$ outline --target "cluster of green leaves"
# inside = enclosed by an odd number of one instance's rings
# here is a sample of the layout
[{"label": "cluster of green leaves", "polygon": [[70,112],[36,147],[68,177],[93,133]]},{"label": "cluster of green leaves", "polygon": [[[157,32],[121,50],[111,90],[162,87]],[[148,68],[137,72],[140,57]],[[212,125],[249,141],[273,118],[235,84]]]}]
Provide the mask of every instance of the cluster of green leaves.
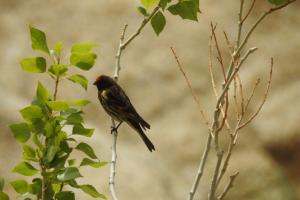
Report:
[{"label": "cluster of green leaves", "polygon": [[140,0],[142,5],[144,5],[137,8],[140,13],[147,17],[150,15],[148,11],[150,9],[154,7],[154,6],[158,6],[159,10],[155,13],[151,20],[151,24],[153,29],[158,36],[163,30],[166,24],[166,20],[164,14],[163,14],[166,10],[168,11],[173,15],[177,15],[181,17],[183,19],[187,19],[195,21],[198,21],[198,13],[200,13],[199,4],[199,0],[179,0],[175,3],[172,2],[172,0]]},{"label": "cluster of green leaves", "polygon": [[[86,166],[97,168],[104,166],[107,162],[101,162],[96,155],[92,147],[85,142],[79,142],[75,139],[76,135],[92,137],[94,130],[84,127],[83,107],[90,102],[84,99],[73,101],[56,100],[56,92],[52,95],[42,83],[38,82],[34,99],[30,105],[20,110],[21,115],[24,120],[23,122],[12,124],[9,126],[16,140],[21,143],[23,150],[23,154],[22,161],[14,167],[13,172],[26,176],[35,176],[30,183],[23,179],[14,180],[10,183],[16,192],[28,200],[33,199],[39,199],[46,200],[50,199],[61,200],[75,200],[74,192],[64,190],[64,186],[68,185],[74,188],[80,189],[84,192],[95,198],[107,198],[97,191],[94,186],[88,184],[78,185],[76,179],[82,177],[79,168]],[[41,56],[30,58],[23,58],[20,62],[22,69],[28,72],[37,73],[42,73],[46,72],[54,80],[56,89],[60,80],[64,78],[73,82],[87,89],[88,81],[82,74],[68,75],[68,69],[73,66],[77,67],[83,70],[88,70],[92,68],[95,62],[96,55],[92,50],[95,44],[74,44],[71,49],[71,54],[69,59],[70,63],[66,64],[61,63],[61,55],[64,47],[62,43],[56,43],[51,51],[49,50],[44,32],[34,27],[30,26],[30,32],[33,50],[41,51],[47,55],[53,63],[48,68],[46,58]],[[74,150],[82,152],[87,156],[78,162],[70,157]],[[0,195],[6,195],[1,192]]]}]

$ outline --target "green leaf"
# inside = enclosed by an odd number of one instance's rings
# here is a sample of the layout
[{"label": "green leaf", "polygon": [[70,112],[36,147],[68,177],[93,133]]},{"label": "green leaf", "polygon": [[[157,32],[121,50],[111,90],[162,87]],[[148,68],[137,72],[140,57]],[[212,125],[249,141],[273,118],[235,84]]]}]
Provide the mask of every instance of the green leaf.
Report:
[{"label": "green leaf", "polygon": [[137,8],[137,9],[140,13],[146,17],[150,15],[148,14],[146,9],[140,6],[138,7]]},{"label": "green leaf", "polygon": [[23,58],[20,62],[21,66],[24,71],[36,73],[41,73],[45,72],[46,68],[46,62],[45,58],[41,57],[37,57],[33,58]]},{"label": "green leaf", "polygon": [[80,166],[87,166],[87,165],[95,168],[99,168],[108,164],[107,162],[102,162],[94,161],[88,158],[85,158],[81,161]]},{"label": "green leaf", "polygon": [[35,105],[33,105],[28,107],[27,107],[21,110],[20,111],[21,114],[24,119],[30,121],[34,121],[35,119],[39,119],[43,118],[43,114],[42,110],[39,106]]},{"label": "green leaf", "polygon": [[194,21],[198,21],[197,14],[199,11],[200,13],[199,6],[199,1],[193,0],[187,0],[185,1],[181,1],[176,4],[171,6],[168,8],[169,12],[170,12],[174,15],[178,15],[183,19],[189,19]]},{"label": "green leaf", "polygon": [[35,148],[34,150],[31,146],[24,144],[23,147],[23,157],[26,161],[27,160],[37,161],[35,150]]},{"label": "green leaf", "polygon": [[100,193],[96,190],[94,186],[87,184],[83,185],[80,185],[80,189],[84,192],[95,198],[98,198],[107,199],[106,196]]},{"label": "green leaf", "polygon": [[278,6],[283,4],[289,1],[287,0],[268,0],[270,3]]},{"label": "green leaf", "polygon": [[42,180],[40,178],[36,178],[34,179],[33,179],[32,183],[33,181],[33,183],[29,185],[29,193],[36,195],[39,195],[41,193],[42,189]]},{"label": "green leaf", "polygon": [[150,8],[153,7],[155,4],[156,6],[159,0],[140,0],[142,4],[143,5],[147,8]]},{"label": "green leaf", "polygon": [[72,114],[68,116],[66,120],[67,122],[67,124],[72,124],[74,125],[83,123],[83,116],[82,118],[81,113],[72,113]]},{"label": "green leaf", "polygon": [[54,158],[56,154],[60,149],[59,146],[57,146],[53,144],[49,146],[47,150],[46,156],[45,160],[46,158],[46,162],[50,163]]},{"label": "green leaf", "polygon": [[47,121],[44,127],[44,134],[46,137],[50,137],[54,135],[55,133],[55,124],[56,122],[51,121]]},{"label": "green leaf", "polygon": [[93,135],[94,129],[89,129],[85,128],[81,125],[74,125],[72,132],[72,134],[85,136],[87,137],[91,137]]},{"label": "green leaf", "polygon": [[159,5],[159,6],[164,10],[169,2],[171,2],[171,0],[160,0]]},{"label": "green leaf", "polygon": [[73,45],[71,49],[71,53],[90,53],[93,48],[97,46],[96,44],[90,43],[77,43]]},{"label": "green leaf", "polygon": [[17,165],[15,167],[12,171],[23,175],[26,176],[32,176],[34,175],[39,171],[32,166],[32,165],[27,162],[22,162]]},{"label": "green leaf", "polygon": [[70,101],[67,103],[71,106],[84,106],[90,103],[90,101],[85,99],[81,99],[81,100],[74,101]]},{"label": "green leaf", "polygon": [[3,191],[4,186],[5,182],[3,177],[0,177],[0,191]]},{"label": "green leaf", "polygon": [[162,12],[158,11],[152,18],[151,20],[151,24],[157,36],[161,33],[165,26],[166,22],[164,15],[163,16]]},{"label": "green leaf", "polygon": [[61,191],[63,192],[59,192],[55,195],[55,199],[58,200],[75,200],[75,196],[74,192],[70,191]]},{"label": "green leaf", "polygon": [[37,134],[33,134],[32,139],[33,142],[39,149],[43,149],[43,146],[40,140],[39,139]]},{"label": "green leaf", "polygon": [[78,168],[74,167],[69,167],[67,168],[62,172],[57,175],[57,179],[61,181],[67,181],[78,178],[78,177],[82,177],[82,176],[79,171]]},{"label": "green leaf", "polygon": [[5,193],[1,191],[0,192],[0,199],[3,200],[9,200],[9,196]]},{"label": "green leaf", "polygon": [[69,104],[65,101],[47,101],[46,103],[52,110],[56,111],[60,111],[67,110],[69,108]]},{"label": "green leaf", "polygon": [[72,45],[71,54],[70,60],[71,64],[78,67],[83,70],[88,70],[93,67],[93,66],[95,63],[95,59],[97,58],[96,54],[91,51],[96,45],[95,44],[87,43],[80,43]]},{"label": "green leaf", "polygon": [[60,55],[64,48],[64,46],[62,42],[59,42],[55,43],[55,44],[53,48],[54,51],[56,55]]},{"label": "green leaf", "polygon": [[37,99],[43,102],[45,101],[49,101],[47,100],[51,99],[51,95],[45,87],[39,82],[38,81],[38,86],[36,92]]},{"label": "green leaf", "polygon": [[53,75],[58,76],[64,75],[67,70],[68,70],[67,65],[61,64],[53,64],[55,65],[51,65],[48,71]]},{"label": "green leaf", "polygon": [[73,166],[76,162],[76,159],[69,159],[68,162],[69,166]]},{"label": "green leaf", "polygon": [[95,60],[97,57],[95,53],[72,53],[70,59],[70,63],[75,66],[83,70],[87,70],[86,71],[92,68],[95,63]]},{"label": "green leaf", "polygon": [[88,81],[83,75],[77,74],[75,75],[71,75],[73,76],[68,77],[68,80],[72,81],[72,82],[80,84],[85,90],[87,90],[88,82]]},{"label": "green leaf", "polygon": [[96,156],[94,151],[92,147],[85,143],[82,142],[78,144],[78,145],[74,148],[83,152],[91,158],[93,159],[97,159],[97,156]]},{"label": "green leaf", "polygon": [[22,195],[28,192],[29,188],[28,187],[28,183],[24,180],[17,180],[13,181],[10,183],[17,193]]},{"label": "green leaf", "polygon": [[29,26],[30,30],[32,45],[32,49],[35,50],[39,50],[49,54],[49,50],[47,45],[46,36],[44,32],[38,29],[31,26]]},{"label": "green leaf", "polygon": [[20,123],[16,124],[11,124],[9,127],[17,141],[21,142],[22,143],[26,142],[30,137],[30,132],[31,134],[29,127],[27,123]]}]

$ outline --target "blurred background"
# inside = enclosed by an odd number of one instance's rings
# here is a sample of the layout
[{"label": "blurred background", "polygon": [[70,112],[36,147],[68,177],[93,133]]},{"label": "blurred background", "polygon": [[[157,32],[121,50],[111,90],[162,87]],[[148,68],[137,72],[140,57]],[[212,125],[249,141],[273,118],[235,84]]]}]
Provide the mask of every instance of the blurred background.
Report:
[{"label": "blurred background", "polygon": [[[201,12],[198,24],[166,13],[167,24],[164,30],[158,38],[151,27],[147,26],[142,33],[128,48],[123,55],[120,82],[138,111],[151,125],[151,129],[146,133],[158,149],[150,154],[135,132],[125,124],[119,129],[116,186],[119,199],[139,199],[148,200],[185,199],[192,184],[205,143],[207,132],[196,105],[170,51],[170,46],[174,47],[207,114],[211,120],[215,99],[208,74],[208,41],[211,21],[218,23],[217,33],[222,49],[226,51],[226,44],[221,31],[226,31],[231,41],[235,38],[238,5],[237,1],[201,0]],[[0,176],[4,176],[7,182],[22,176],[10,172],[22,157],[21,148],[8,129],[8,124],[22,120],[18,110],[29,104],[35,92],[37,81],[40,80],[53,91],[54,82],[45,75],[28,74],[22,71],[18,63],[19,58],[39,55],[32,51],[28,27],[29,23],[46,32],[49,47],[59,40],[65,44],[65,62],[68,57],[68,51],[74,42],[92,42],[100,45],[94,50],[99,55],[95,66],[91,71],[82,73],[89,79],[90,84],[87,91],[67,81],[61,83],[57,98],[66,100],[86,98],[92,101],[85,110],[87,124],[96,129],[92,139],[78,138],[89,142],[95,149],[98,156],[104,161],[109,161],[111,156],[110,120],[101,108],[97,98],[97,91],[91,84],[99,74],[113,75],[114,65],[114,57],[118,46],[120,33],[125,23],[128,23],[127,36],[135,30],[143,17],[135,10],[140,1],[124,0],[105,1],[95,0],[79,0],[67,1],[49,0],[45,1],[35,0],[0,0],[0,102]],[[250,92],[256,79],[260,77],[262,82],[249,111],[254,111],[262,97],[267,82],[270,57],[274,57],[274,71],[271,91],[266,103],[258,117],[247,127],[241,131],[237,146],[234,151],[223,185],[228,181],[228,176],[235,171],[241,172],[227,198],[228,199],[257,200],[269,199],[276,200],[293,200],[300,199],[300,142],[299,137],[300,103],[300,49],[299,34],[300,30],[299,1],[269,16],[256,30],[247,47],[257,46],[259,50],[247,60],[241,74],[246,95]],[[108,182],[109,166],[98,169],[82,169],[81,183],[93,183],[99,191],[109,196]],[[212,153],[195,199],[205,199],[210,185],[211,173],[216,161]],[[253,13],[245,24],[246,30],[270,4],[266,0],[257,2]],[[214,59],[217,85],[222,82],[220,71]],[[19,199],[11,187],[6,186],[5,191],[14,199]],[[224,150],[229,139],[228,134],[222,133],[222,139]],[[93,199],[77,190],[78,199]],[[224,57],[228,59],[229,55],[224,52]]]}]

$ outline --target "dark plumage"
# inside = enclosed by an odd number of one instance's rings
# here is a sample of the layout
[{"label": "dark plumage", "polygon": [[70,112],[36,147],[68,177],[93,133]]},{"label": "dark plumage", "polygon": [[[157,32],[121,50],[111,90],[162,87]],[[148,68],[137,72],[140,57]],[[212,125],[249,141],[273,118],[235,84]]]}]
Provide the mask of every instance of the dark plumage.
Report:
[{"label": "dark plumage", "polygon": [[93,84],[97,86],[98,92],[98,97],[102,106],[107,113],[115,120],[119,121],[120,123],[125,122],[130,126],[137,131],[150,151],[156,150],[155,147],[145,134],[143,130],[150,129],[150,125],[139,115],[131,103],[130,100],[122,89],[113,78],[105,75],[100,75]]}]

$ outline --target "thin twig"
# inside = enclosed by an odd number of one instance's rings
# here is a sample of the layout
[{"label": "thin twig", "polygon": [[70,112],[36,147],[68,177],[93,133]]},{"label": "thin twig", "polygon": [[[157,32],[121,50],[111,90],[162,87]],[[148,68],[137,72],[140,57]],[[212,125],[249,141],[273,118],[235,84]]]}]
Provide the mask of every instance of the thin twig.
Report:
[{"label": "thin twig", "polygon": [[224,38],[225,38],[228,50],[228,51],[230,54],[230,56],[233,52],[234,47],[233,46],[229,40],[229,39],[226,32],[224,30],[223,32]]},{"label": "thin twig", "polygon": [[230,179],[227,185],[222,193],[218,198],[218,200],[222,200],[228,192],[230,189],[231,188],[233,187],[233,184],[236,178],[239,174],[239,172],[236,172],[236,173],[232,175],[229,177]]},{"label": "thin twig", "polygon": [[[208,56],[209,60],[208,61],[208,65],[211,81],[211,82],[216,99],[217,97],[218,99],[218,94],[216,86],[213,72],[212,58],[211,54],[212,56],[212,36],[211,34],[209,41],[209,47]],[[215,27],[211,27],[213,31],[214,28]]]},{"label": "thin twig", "polygon": [[243,116],[244,113],[244,96],[243,91],[242,82],[240,78],[239,73],[237,73],[237,76],[236,76],[239,83],[240,94],[241,102],[241,112]]},{"label": "thin twig", "polygon": [[219,62],[223,73],[224,81],[225,83],[226,81],[225,68],[223,62],[222,54],[221,53],[217,39],[215,32],[216,26],[218,25],[213,26],[212,21],[211,23],[211,27],[212,37],[213,37],[215,42],[215,46],[217,50],[217,55],[218,53],[217,59]]},{"label": "thin twig", "polygon": [[237,139],[239,129],[238,128],[241,122],[242,118],[242,115],[237,121],[237,123],[234,132],[230,134],[230,142],[228,146],[228,148],[224,162],[220,171],[220,173],[218,177],[216,186],[217,188],[222,179],[228,167],[230,158],[231,158],[232,153],[233,149],[236,144],[236,137]]},{"label": "thin twig", "polygon": [[261,110],[263,106],[266,101],[267,97],[269,93],[270,88],[272,79],[273,67],[273,58],[271,58],[271,65],[269,74],[269,78],[266,90],[264,96],[264,97],[261,103],[255,113],[247,120],[242,124],[240,125],[239,129],[243,128],[245,126],[251,122],[259,113]]},{"label": "thin twig", "polygon": [[158,11],[160,7],[158,6],[154,8],[150,15],[146,18],[144,18],[139,27],[136,31],[136,32],[131,35],[123,44],[122,42],[121,49],[122,50],[124,50],[131,41],[140,34],[141,31],[144,27],[151,19],[157,12]]},{"label": "thin twig", "polygon": [[240,52],[247,42],[250,36],[256,28],[261,22],[265,17],[274,12],[283,8],[296,1],[297,0],[290,0],[283,4],[283,5],[272,8],[271,8],[267,11],[264,12],[251,27],[249,31],[247,33],[244,39],[241,44],[238,48],[236,52],[236,54],[239,54]]},{"label": "thin twig", "polygon": [[256,81],[251,93],[251,94],[247,100],[245,107],[245,113],[248,109],[248,107],[254,95],[255,91],[258,86],[260,82],[260,78],[259,77]]},{"label": "thin twig", "polygon": [[[213,69],[212,62],[212,55],[211,57],[212,51],[212,38],[214,38],[216,48],[219,49],[218,41],[217,40],[215,34],[216,24],[214,27],[212,23],[211,24],[211,33],[209,41],[209,53],[208,51],[209,57],[209,61],[208,59],[209,65],[209,70],[211,79],[211,83],[214,91],[215,97],[218,99],[219,96],[217,90],[215,82],[212,67]],[[224,121],[225,122],[227,129],[230,130],[231,128],[227,119],[227,113],[226,113],[228,108],[225,108],[225,112],[223,107],[222,105],[221,110],[221,111],[223,118],[222,124],[224,125]],[[220,62],[219,60],[223,72],[224,78],[224,83],[226,83],[225,69],[223,63],[221,54],[220,50],[216,50],[220,53],[218,53],[220,60]],[[228,94],[226,97],[227,99],[228,100]],[[227,102],[227,107],[228,105],[228,101]],[[222,127],[223,129],[223,126]]]},{"label": "thin twig", "polygon": [[171,50],[174,57],[181,72],[184,77],[187,84],[189,88],[194,100],[198,106],[200,110],[201,115],[204,121],[207,126],[209,125],[209,123],[206,116],[204,111],[201,106],[200,102],[196,94],[193,89],[189,80],[181,64],[175,51],[173,47],[170,47]]},{"label": "thin twig", "polygon": [[244,0],[240,0],[240,7],[238,15],[238,26],[237,37],[236,44],[236,48],[239,47],[240,43],[241,36],[242,32],[243,25],[242,21],[243,11],[244,4]]},{"label": "thin twig", "polygon": [[247,19],[254,7],[256,0],[253,0],[249,9],[245,16],[242,20],[241,23],[244,23],[246,19]]},{"label": "thin twig", "polygon": [[236,113],[236,117],[238,118],[240,117],[240,113],[238,104],[237,93],[237,84],[236,77],[234,77],[234,91],[233,93],[234,105]]}]

